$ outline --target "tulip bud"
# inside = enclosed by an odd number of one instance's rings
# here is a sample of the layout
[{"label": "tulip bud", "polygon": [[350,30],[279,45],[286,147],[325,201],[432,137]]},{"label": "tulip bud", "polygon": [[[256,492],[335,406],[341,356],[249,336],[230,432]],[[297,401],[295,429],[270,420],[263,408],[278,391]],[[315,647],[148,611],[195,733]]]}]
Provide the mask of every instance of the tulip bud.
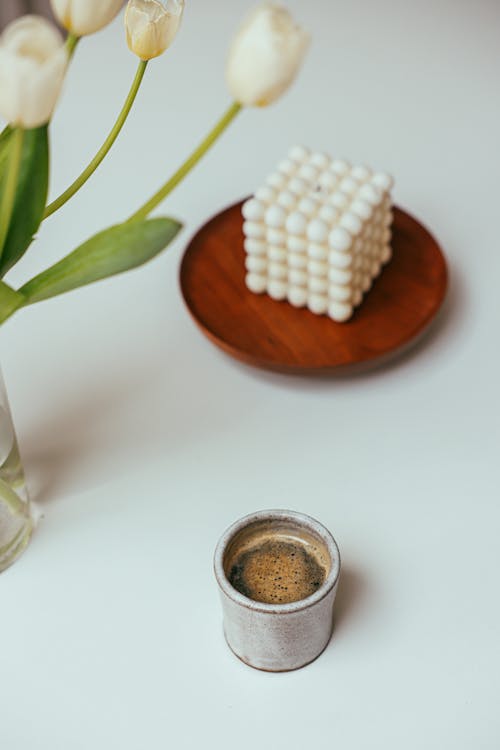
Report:
[{"label": "tulip bud", "polygon": [[68,31],[78,37],[93,34],[106,26],[116,17],[122,6],[124,0],[51,0],[52,9],[60,24]]},{"label": "tulip bud", "polygon": [[166,4],[157,0],[129,0],[125,16],[125,25],[128,45],[131,51],[144,61],[149,60],[162,54],[172,43],[178,31],[181,22],[184,9],[184,0],[167,0]]},{"label": "tulip bud", "polygon": [[0,37],[0,115],[12,125],[27,128],[34,128],[48,122],[53,112],[63,83],[68,57],[64,42],[58,30],[46,20],[37,16],[29,15],[20,18],[9,24]]},{"label": "tulip bud", "polygon": [[294,22],[293,18],[287,9],[270,3],[266,3],[255,8],[243,24],[233,41],[229,54],[226,70],[226,78],[229,89],[236,101],[246,106],[267,106],[279,98],[289,87],[295,78],[301,66],[310,41],[309,35]]}]

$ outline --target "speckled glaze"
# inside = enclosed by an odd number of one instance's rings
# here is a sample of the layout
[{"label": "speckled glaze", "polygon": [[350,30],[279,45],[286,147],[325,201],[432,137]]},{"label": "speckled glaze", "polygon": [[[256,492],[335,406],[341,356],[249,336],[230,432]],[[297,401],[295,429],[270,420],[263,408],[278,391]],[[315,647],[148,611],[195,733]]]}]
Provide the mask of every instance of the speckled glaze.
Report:
[{"label": "speckled glaze", "polygon": [[[230,648],[243,662],[257,669],[274,672],[289,671],[305,666],[315,659],[327,646],[331,636],[333,625],[333,608],[340,572],[340,554],[336,543],[329,531],[317,521],[304,514],[283,510],[264,510],[247,516],[237,521],[225,531],[218,543],[214,558],[214,568],[223,606],[225,637]],[[248,526],[263,522],[271,524],[285,522],[312,535],[325,545],[330,559],[330,569],[320,588],[307,598],[284,604],[271,604],[255,601],[238,592],[229,582],[224,567],[225,556],[231,542]]]}]

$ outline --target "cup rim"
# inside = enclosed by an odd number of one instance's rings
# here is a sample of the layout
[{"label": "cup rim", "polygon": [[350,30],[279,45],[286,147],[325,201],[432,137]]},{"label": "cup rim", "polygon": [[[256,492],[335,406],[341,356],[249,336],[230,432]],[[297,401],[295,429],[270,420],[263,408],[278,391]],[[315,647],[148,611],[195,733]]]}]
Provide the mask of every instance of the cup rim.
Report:
[{"label": "cup rim", "polygon": [[[271,614],[287,614],[297,612],[311,607],[328,595],[337,582],[340,574],[341,562],[339,548],[333,536],[325,526],[309,515],[290,510],[281,509],[259,510],[237,520],[227,528],[218,541],[214,555],[214,573],[220,589],[227,597],[237,604],[253,611],[263,612]],[[238,533],[251,524],[267,520],[289,520],[297,523],[318,535],[327,548],[331,563],[330,571],[321,585],[316,591],[307,597],[294,602],[275,604],[256,601],[242,594],[233,587],[227,578],[224,568],[224,556],[229,544]]]}]

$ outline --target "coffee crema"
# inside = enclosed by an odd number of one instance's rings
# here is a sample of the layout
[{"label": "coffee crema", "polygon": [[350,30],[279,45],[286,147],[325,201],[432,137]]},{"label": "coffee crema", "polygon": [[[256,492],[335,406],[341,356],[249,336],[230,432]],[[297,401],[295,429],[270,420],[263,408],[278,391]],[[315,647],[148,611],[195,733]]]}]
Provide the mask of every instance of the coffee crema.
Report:
[{"label": "coffee crema", "polygon": [[275,530],[266,527],[256,530],[245,538],[234,540],[229,555],[225,562],[226,575],[232,586],[243,595],[255,601],[272,604],[282,604],[294,602],[307,598],[318,590],[326,578],[329,567],[327,554],[321,543],[311,537],[302,538],[293,530],[279,528]]}]

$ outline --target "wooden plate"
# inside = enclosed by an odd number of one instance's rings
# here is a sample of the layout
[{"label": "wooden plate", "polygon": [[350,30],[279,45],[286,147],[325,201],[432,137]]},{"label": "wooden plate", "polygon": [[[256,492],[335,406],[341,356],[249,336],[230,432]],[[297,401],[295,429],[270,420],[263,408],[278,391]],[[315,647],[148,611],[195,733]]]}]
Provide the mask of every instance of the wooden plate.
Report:
[{"label": "wooden plate", "polygon": [[298,309],[286,302],[275,301],[266,295],[255,295],[246,288],[241,207],[241,202],[219,213],[201,228],[191,241],[183,257],[180,272],[180,285],[185,302],[194,320],[209,339],[231,356],[256,367],[287,373],[306,374],[327,374],[348,369],[355,369],[384,360],[414,343],[434,319],[444,300],[447,284],[446,261],[436,241],[420,223],[403,211],[396,208],[393,229],[393,257],[349,322],[337,323],[325,316],[318,316],[304,308]]}]

